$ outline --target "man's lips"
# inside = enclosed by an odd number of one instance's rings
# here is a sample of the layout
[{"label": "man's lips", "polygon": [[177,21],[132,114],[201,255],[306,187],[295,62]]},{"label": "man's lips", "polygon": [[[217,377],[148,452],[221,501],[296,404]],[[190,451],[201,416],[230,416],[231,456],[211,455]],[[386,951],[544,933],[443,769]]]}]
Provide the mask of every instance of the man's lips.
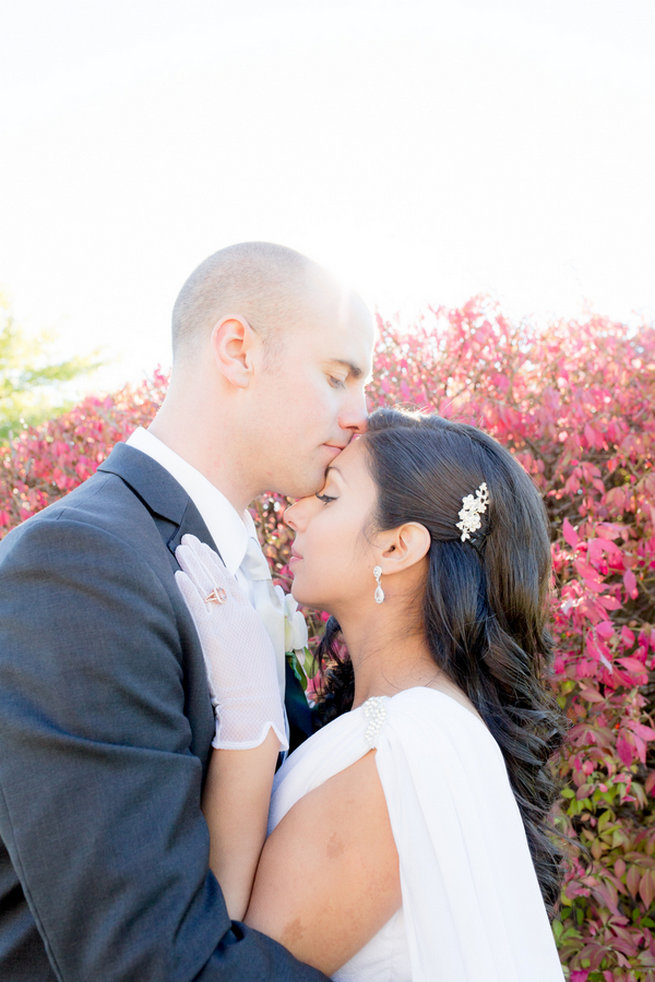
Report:
[{"label": "man's lips", "polygon": [[335,458],[344,448],[345,450],[345,445],[341,445],[328,443],[324,443],[323,446],[332,452]]}]

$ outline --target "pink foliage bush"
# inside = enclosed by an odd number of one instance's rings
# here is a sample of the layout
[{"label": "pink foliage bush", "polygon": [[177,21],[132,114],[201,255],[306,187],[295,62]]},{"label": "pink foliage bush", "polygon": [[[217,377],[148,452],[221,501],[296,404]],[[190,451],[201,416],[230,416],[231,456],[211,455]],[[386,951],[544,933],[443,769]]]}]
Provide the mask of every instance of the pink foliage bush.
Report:
[{"label": "pink foliage bush", "polygon": [[[655,982],[655,695],[655,328],[645,323],[637,332],[599,316],[553,323],[544,331],[508,321],[494,302],[478,296],[459,309],[428,309],[414,325],[379,321],[380,332],[369,404],[425,408],[481,426],[514,451],[543,493],[551,522],[554,569],[553,622],[556,650],[554,686],[571,722],[568,744],[559,764],[563,790],[556,822],[571,841],[567,872],[554,928],[562,959],[573,982]],[[162,397],[166,380],[159,373],[151,380],[106,399],[87,399],[69,414],[25,433],[10,446],[0,447],[0,531],[9,529],[90,475],[115,441],[151,418]],[[285,501],[266,495],[253,508],[277,576],[287,587],[289,532],[281,521]],[[325,615],[312,615],[312,630],[317,634]]]},{"label": "pink foliage bush", "polygon": [[94,473],[98,465],[104,460],[115,443],[126,438],[139,425],[147,425],[161,404],[168,379],[157,370],[151,380],[146,380],[137,388],[127,387],[112,395],[101,398],[87,397],[73,410],[49,422],[25,431],[9,445],[0,445],[0,535],[68,492]]}]

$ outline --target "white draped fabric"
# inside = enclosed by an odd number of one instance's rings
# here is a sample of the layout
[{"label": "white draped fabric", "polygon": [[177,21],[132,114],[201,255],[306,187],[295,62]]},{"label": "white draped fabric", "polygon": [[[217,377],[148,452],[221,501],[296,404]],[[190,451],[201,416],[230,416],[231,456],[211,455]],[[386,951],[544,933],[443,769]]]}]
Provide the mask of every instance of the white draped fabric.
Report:
[{"label": "white draped fabric", "polygon": [[419,687],[370,701],[323,728],[293,753],[276,775],[269,824],[269,833],[299,798],[376,747],[376,763],[386,800],[400,863],[403,908],[333,977],[340,982],[528,982],[562,982],[563,974],[528,849],[523,827],[499,747],[479,718],[451,697],[435,690]]}]

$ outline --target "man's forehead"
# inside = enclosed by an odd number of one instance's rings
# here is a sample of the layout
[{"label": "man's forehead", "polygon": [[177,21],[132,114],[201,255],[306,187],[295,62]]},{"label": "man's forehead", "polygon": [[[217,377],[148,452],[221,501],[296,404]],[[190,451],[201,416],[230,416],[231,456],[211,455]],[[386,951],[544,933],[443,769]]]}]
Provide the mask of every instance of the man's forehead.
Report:
[{"label": "man's forehead", "polygon": [[320,339],[324,357],[330,361],[347,367],[352,377],[359,378],[371,375],[372,354],[375,340],[375,326],[373,318],[361,299],[352,293],[347,299],[340,297],[341,303],[315,308],[304,322],[304,326],[315,339]]},{"label": "man's forehead", "polygon": [[360,299],[356,297],[357,301],[349,308],[349,316],[344,316],[340,324],[341,334],[350,349],[345,359],[358,368],[360,375],[370,374],[372,357],[376,333],[375,324],[371,314]]}]

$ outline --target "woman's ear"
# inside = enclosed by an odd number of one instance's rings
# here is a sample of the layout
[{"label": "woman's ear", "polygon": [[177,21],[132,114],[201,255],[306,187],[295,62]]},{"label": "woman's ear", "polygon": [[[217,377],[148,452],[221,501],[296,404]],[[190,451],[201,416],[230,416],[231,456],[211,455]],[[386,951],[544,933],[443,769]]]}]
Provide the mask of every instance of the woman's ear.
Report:
[{"label": "woman's ear", "polygon": [[262,342],[242,315],[229,315],[217,322],[212,331],[211,343],[214,359],[219,371],[229,383],[239,388],[247,388],[250,382],[255,362],[255,356]]},{"label": "woman's ear", "polygon": [[392,574],[412,567],[426,556],[429,550],[431,542],[430,534],[425,526],[417,522],[408,522],[396,528],[383,533],[386,541],[381,543],[382,549],[380,565],[384,574]]}]

